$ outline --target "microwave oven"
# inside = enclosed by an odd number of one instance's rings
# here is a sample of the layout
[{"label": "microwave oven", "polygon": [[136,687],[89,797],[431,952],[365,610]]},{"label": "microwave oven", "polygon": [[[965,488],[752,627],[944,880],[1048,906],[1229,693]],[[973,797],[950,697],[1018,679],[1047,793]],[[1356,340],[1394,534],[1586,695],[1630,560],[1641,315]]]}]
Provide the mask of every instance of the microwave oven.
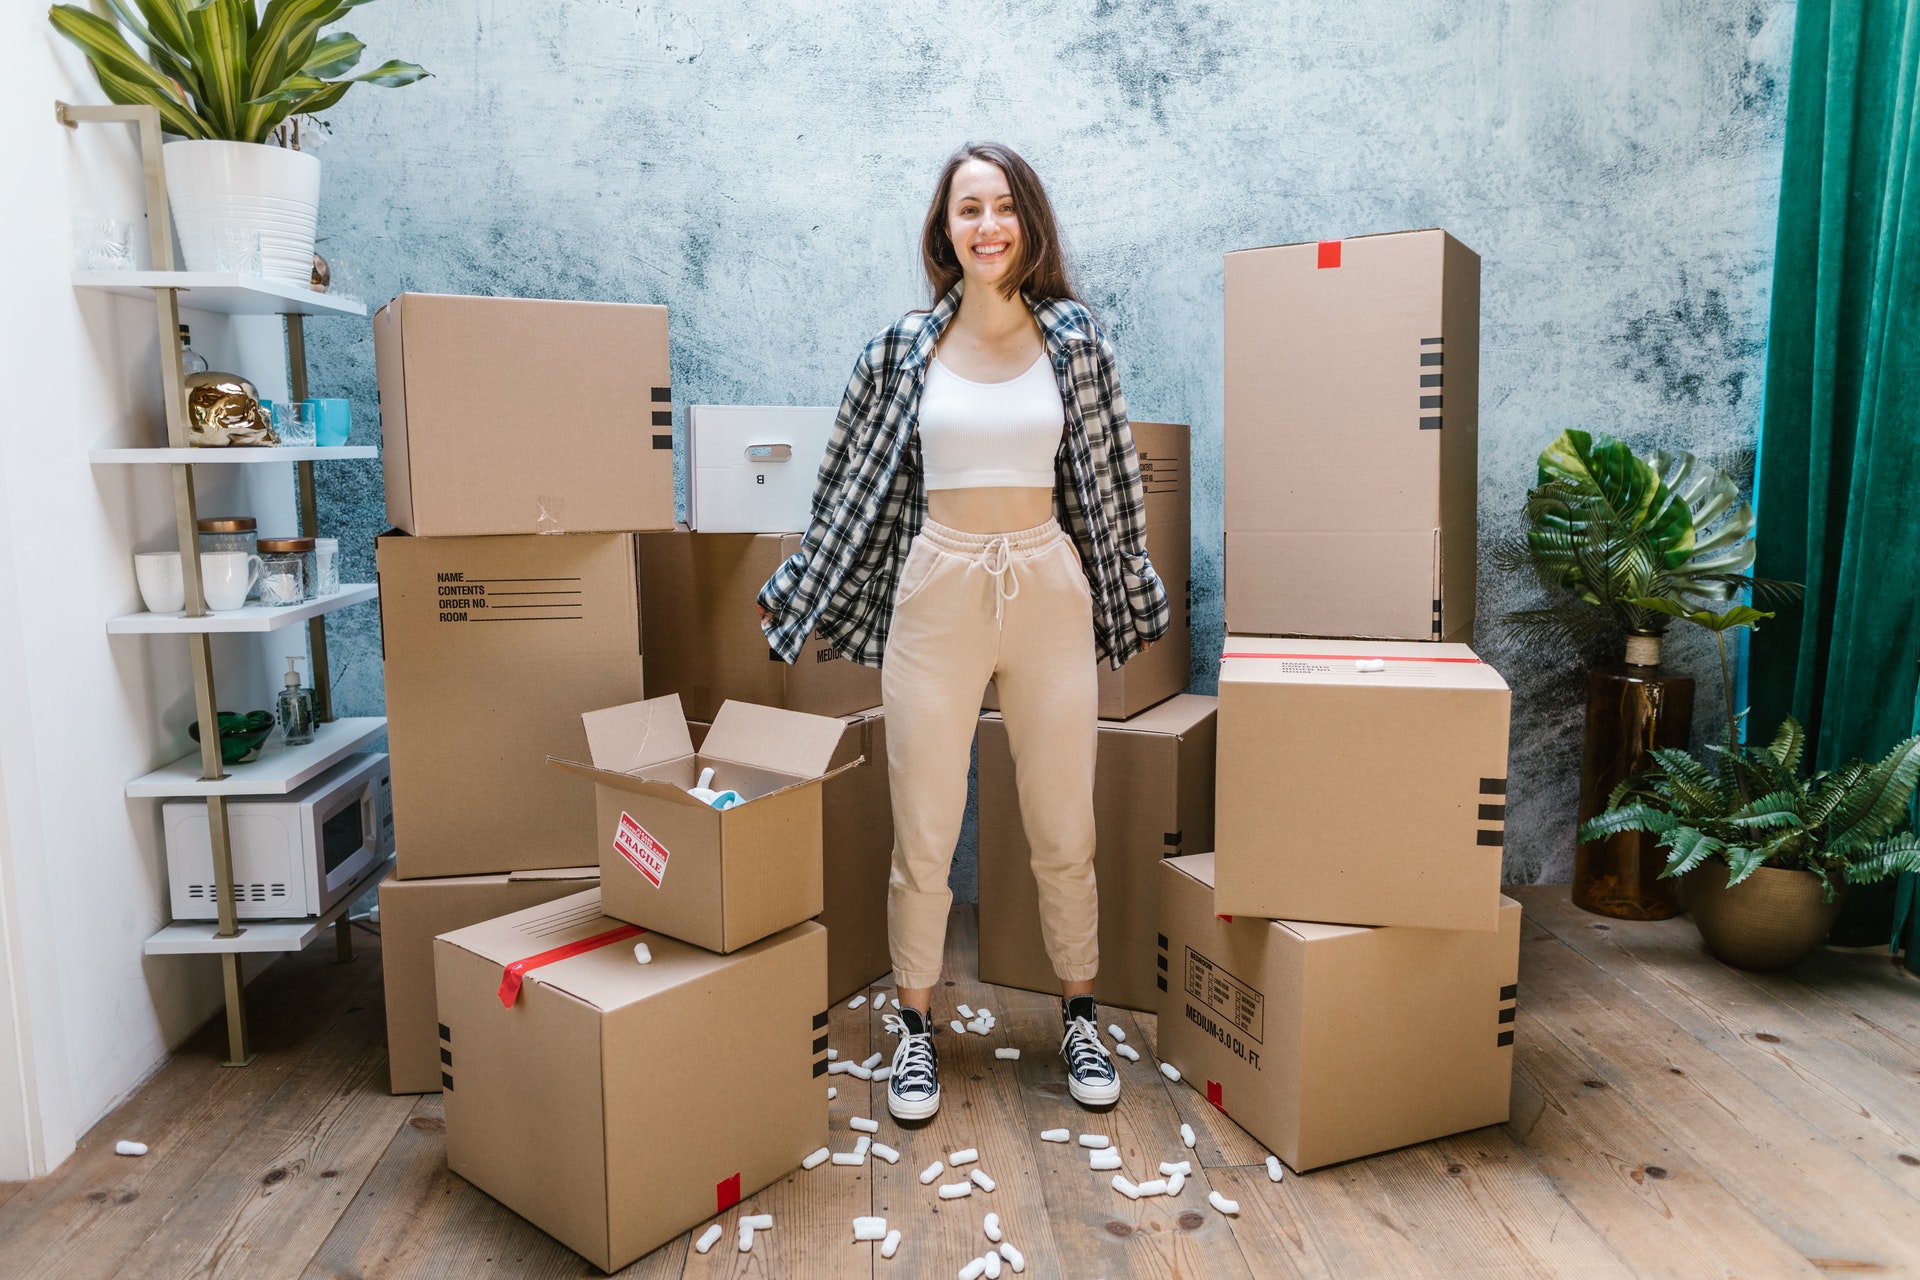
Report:
[{"label": "microwave oven", "polygon": [[[294,919],[319,915],[335,905],[351,886],[388,855],[393,843],[390,772],[386,753],[356,753],[319,778],[286,795],[231,799],[227,808],[237,913],[240,919]],[[163,812],[172,915],[176,921],[218,918],[206,803],[203,799],[165,802]]]}]

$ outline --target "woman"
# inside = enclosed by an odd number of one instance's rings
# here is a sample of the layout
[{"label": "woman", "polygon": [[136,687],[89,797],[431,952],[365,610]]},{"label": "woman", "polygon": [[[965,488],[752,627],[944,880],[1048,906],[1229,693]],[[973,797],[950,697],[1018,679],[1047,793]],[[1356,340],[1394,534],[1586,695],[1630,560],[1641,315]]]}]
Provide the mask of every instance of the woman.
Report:
[{"label": "woman", "polygon": [[944,166],[923,229],[922,261],[937,305],[903,317],[869,343],[857,363],[816,482],[811,523],[800,550],[777,570],[758,596],[763,629],[775,654],[790,663],[816,627],[847,658],[881,668],[895,828],[888,929],[900,1007],[886,1022],[898,1038],[887,1097],[896,1119],[926,1119],[939,1109],[937,1055],[930,1038],[932,989],[938,985],[950,896],[947,874],[964,813],[970,748],[985,684],[997,681],[1038,889],[1044,941],[1063,988],[1063,1053],[1072,1094],[1086,1106],[1116,1102],[1120,1079],[1099,1037],[1093,987],[1098,964],[1092,792],[1096,738],[1096,655],[1118,666],[1165,633],[1170,615],[1165,592],[1145,554],[1142,485],[1111,347],[1069,284],[1053,213],[1037,175],[1011,148],[967,145]]}]

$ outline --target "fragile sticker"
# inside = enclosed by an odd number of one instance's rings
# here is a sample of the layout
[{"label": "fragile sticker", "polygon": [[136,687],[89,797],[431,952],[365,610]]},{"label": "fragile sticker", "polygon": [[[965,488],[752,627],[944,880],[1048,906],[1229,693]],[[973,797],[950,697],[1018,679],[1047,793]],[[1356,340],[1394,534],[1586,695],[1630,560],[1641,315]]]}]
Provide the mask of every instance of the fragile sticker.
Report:
[{"label": "fragile sticker", "polygon": [[627,813],[621,812],[612,847],[656,888],[661,886],[670,853]]}]

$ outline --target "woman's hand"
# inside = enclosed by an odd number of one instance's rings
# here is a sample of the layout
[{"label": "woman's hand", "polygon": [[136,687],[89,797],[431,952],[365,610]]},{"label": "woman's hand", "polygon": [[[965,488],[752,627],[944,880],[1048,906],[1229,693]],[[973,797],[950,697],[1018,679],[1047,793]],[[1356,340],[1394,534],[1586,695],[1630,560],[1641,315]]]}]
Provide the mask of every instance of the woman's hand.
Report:
[{"label": "woman's hand", "polygon": [[760,621],[763,626],[772,619],[773,614],[756,600],[755,605]]}]

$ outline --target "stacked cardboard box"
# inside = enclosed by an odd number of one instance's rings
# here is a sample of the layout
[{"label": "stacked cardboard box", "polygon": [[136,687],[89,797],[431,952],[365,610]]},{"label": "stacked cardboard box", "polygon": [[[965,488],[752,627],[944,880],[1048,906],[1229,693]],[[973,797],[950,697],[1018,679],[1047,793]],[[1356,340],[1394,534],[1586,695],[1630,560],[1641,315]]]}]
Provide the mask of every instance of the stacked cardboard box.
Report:
[{"label": "stacked cardboard box", "polygon": [[1315,1167],[1505,1119],[1512,1054],[1519,907],[1499,894],[1510,694],[1504,680],[1467,647],[1474,611],[1478,258],[1444,231],[1423,231],[1246,251],[1226,256],[1226,641],[1220,669],[1214,854],[1163,862],[1157,956],[1161,1054],[1214,1103],[1296,1168]]}]

